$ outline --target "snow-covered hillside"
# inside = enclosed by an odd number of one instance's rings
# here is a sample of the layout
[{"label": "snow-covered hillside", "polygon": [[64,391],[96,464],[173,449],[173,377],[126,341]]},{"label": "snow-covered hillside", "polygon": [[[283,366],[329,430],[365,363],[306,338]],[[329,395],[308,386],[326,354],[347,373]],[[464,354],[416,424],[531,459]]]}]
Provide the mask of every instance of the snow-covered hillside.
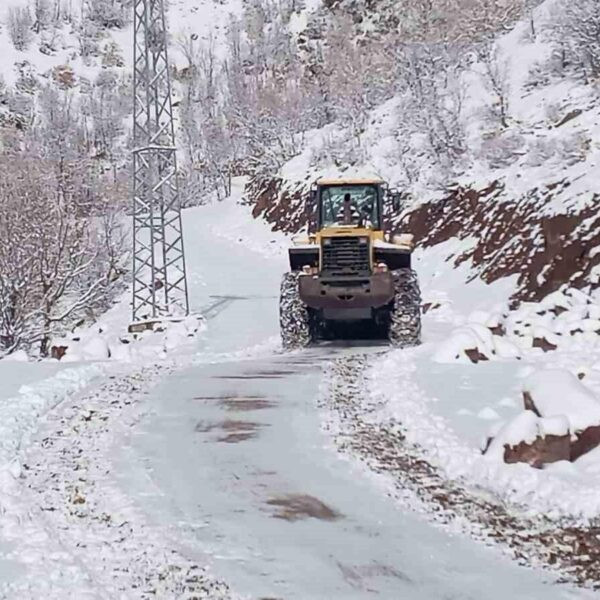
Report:
[{"label": "snow-covered hillside", "polygon": [[[349,131],[333,125],[309,132],[301,151],[273,177],[257,177],[250,185],[249,196],[256,205],[255,215],[262,215],[276,227],[293,232],[305,224],[306,188],[319,176],[340,173],[375,173],[412,195],[399,226],[412,232],[423,250],[423,260],[439,260],[439,252],[428,253],[425,249],[456,238],[463,243],[445,245],[450,251],[443,257],[457,265],[467,264],[466,279],[481,278],[487,283],[509,277],[513,283],[512,295],[518,299],[539,300],[563,284],[594,290],[598,282],[597,194],[595,173],[600,156],[598,140],[600,111],[597,86],[578,71],[561,65],[557,52],[561,34],[557,24],[557,2],[547,0],[486,51],[482,60],[473,51],[457,75],[458,81],[447,87],[447,111],[456,111],[455,142],[462,147],[450,162],[428,150],[427,130],[410,129],[406,123],[407,98],[401,93],[373,110],[351,161],[343,155],[353,146]],[[457,94],[460,111],[453,103],[451,94]]]},{"label": "snow-covered hillside", "polygon": [[[6,87],[14,89],[26,77],[41,84],[59,78],[61,72],[72,71],[73,77],[64,77],[64,83],[76,93],[87,93],[86,86],[94,83],[103,70],[111,70],[130,80],[133,75],[133,10],[127,3],[115,2],[80,3],[76,6],[62,0],[34,2],[30,0],[6,0],[0,8],[0,75]],[[191,38],[199,43],[214,46],[221,57],[225,51],[225,41],[231,16],[242,14],[243,0],[226,0],[220,3],[209,0],[171,0],[167,14],[171,37],[171,62],[175,69],[188,66],[183,54],[183,48]],[[24,41],[16,47],[11,29],[11,19],[23,18]],[[4,102],[4,110],[14,108]]]}]

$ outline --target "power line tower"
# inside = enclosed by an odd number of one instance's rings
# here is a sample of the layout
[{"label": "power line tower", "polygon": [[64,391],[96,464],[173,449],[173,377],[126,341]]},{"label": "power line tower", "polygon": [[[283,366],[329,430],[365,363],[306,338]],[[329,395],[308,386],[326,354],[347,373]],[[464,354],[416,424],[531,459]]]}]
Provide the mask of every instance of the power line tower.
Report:
[{"label": "power line tower", "polygon": [[133,192],[134,196],[133,301],[133,322],[158,320],[163,317],[189,314],[189,308],[178,179],[165,15],[163,0],[135,0],[134,35],[134,177]]}]

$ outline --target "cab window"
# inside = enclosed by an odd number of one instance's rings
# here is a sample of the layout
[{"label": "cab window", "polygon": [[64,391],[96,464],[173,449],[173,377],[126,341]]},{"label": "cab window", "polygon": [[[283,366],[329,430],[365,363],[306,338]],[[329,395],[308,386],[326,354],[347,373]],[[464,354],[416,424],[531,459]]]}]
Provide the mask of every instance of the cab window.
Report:
[{"label": "cab window", "polygon": [[320,204],[321,226],[326,227],[342,225],[344,221],[344,206],[345,198],[349,195],[350,201],[352,224],[361,225],[375,229],[380,229],[378,202],[378,188],[374,185],[353,185],[341,186],[326,186],[321,189]]}]

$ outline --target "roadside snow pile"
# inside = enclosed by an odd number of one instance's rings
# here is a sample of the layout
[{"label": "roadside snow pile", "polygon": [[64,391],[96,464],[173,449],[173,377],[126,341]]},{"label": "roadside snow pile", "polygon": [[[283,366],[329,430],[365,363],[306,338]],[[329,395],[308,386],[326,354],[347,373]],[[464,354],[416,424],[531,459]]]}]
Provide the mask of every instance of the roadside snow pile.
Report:
[{"label": "roadside snow pile", "polygon": [[21,386],[18,395],[0,402],[0,508],[4,500],[1,494],[8,493],[13,489],[14,480],[20,476],[21,468],[14,457],[26,438],[37,430],[40,417],[69,397],[89,386],[92,381],[106,372],[102,365],[89,365],[76,368],[71,368],[61,371],[54,376],[35,384]]},{"label": "roadside snow pile", "polygon": [[170,352],[180,347],[206,328],[205,319],[192,315],[180,321],[163,321],[155,324],[153,328],[139,333],[126,333],[126,328],[120,324],[114,328],[108,320],[88,329],[77,329],[68,337],[53,340],[52,347],[53,358],[68,362],[113,360],[123,362],[164,357]]},{"label": "roadside snow pile", "polygon": [[[485,369],[488,374],[477,378],[480,384],[469,393],[481,407],[488,407],[498,392],[496,406],[514,417],[494,419],[487,440],[487,453],[483,454],[474,428],[479,430],[492,414],[484,408],[478,412],[464,408],[465,383],[470,386],[466,373],[484,368],[458,364],[440,367],[433,374],[429,368],[431,346],[425,345],[416,349],[390,352],[384,359],[374,362],[367,376],[370,393],[363,403],[363,411],[370,421],[397,428],[407,442],[416,446],[423,458],[449,480],[461,482],[470,489],[479,489],[485,494],[492,493],[499,501],[511,504],[528,514],[556,518],[569,517],[585,522],[600,515],[600,449],[593,444],[600,438],[600,427],[593,424],[600,421],[599,403],[594,394],[571,372],[564,369],[534,370],[530,366],[520,389],[531,395],[535,403],[514,413],[514,400],[500,396],[515,387],[510,364],[501,369]],[[430,382],[433,376],[436,380],[437,398],[424,392],[424,380]],[[467,432],[462,424],[465,419],[471,421]],[[597,376],[593,374],[590,378],[597,384]],[[490,373],[502,374],[490,379]]]},{"label": "roadside snow pile", "polygon": [[24,350],[18,350],[2,357],[2,361],[15,362],[29,362],[30,358]]},{"label": "roadside snow pile", "polygon": [[485,360],[522,358],[526,352],[541,354],[559,349],[573,351],[589,349],[600,346],[600,304],[590,296],[577,289],[565,287],[545,297],[540,303],[523,303],[517,309],[494,312],[477,311],[470,315],[466,322],[452,332],[448,339],[441,343],[434,354],[433,360],[440,363],[463,362],[478,362]]},{"label": "roadside snow pile", "polygon": [[440,363],[461,362],[471,362],[476,363],[494,358],[512,359],[521,357],[522,351],[519,346],[507,339],[492,333],[493,327],[471,322],[453,331],[449,338],[439,345],[433,356],[433,360]]}]

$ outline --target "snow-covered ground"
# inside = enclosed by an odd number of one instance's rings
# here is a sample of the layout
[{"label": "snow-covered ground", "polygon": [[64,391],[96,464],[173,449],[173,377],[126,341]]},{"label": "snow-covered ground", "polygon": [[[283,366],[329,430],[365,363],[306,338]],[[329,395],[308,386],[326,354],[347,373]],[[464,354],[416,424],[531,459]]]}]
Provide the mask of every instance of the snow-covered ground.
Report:
[{"label": "snow-covered ground", "polygon": [[[481,290],[481,282],[462,289],[452,271],[420,259],[426,297],[439,300],[443,307],[429,312],[425,320],[426,345],[416,350],[389,352],[386,347],[327,346],[285,355],[280,352],[277,311],[279,278],[286,267],[285,238],[250,217],[250,207],[238,204],[244,181],[238,180],[233,198],[185,211],[184,222],[193,311],[204,316],[204,327],[195,338],[179,337],[179,345],[167,345],[168,332],[148,333],[141,342],[133,342],[127,360],[88,360],[79,352],[75,362],[0,362],[2,372],[12,377],[0,400],[3,428],[0,533],[0,596],[8,598],[103,598],[178,597],[185,593],[208,597],[364,598],[377,591],[383,598],[401,592],[413,598],[474,597],[493,579],[489,598],[588,598],[585,591],[554,583],[554,575],[516,566],[500,550],[473,543],[463,531],[434,527],[420,499],[391,499],[378,478],[352,460],[341,460],[328,434],[319,427],[329,418],[318,409],[323,370],[334,359],[356,356],[378,357],[371,373],[374,397],[361,396],[366,410],[376,401],[380,413],[371,411],[372,419],[395,417],[433,463],[437,460],[451,478],[460,474],[483,486],[477,442],[497,415],[508,418],[516,412],[517,394],[509,373],[523,367],[515,359],[476,364],[432,362],[435,350],[457,325],[465,325],[461,307],[491,311],[483,299],[505,294],[503,286]],[[566,481],[565,468],[539,472],[495,462],[487,470],[501,475],[487,488],[512,501],[501,482],[515,476],[540,485],[532,493],[551,501],[543,477],[553,477],[559,491]],[[127,297],[92,330],[80,333],[111,345],[130,318]]]},{"label": "snow-covered ground", "polygon": [[[586,593],[552,585],[552,578],[514,565],[498,551],[486,549],[461,536],[432,528],[427,519],[386,497],[365,471],[338,457],[327,435],[320,430],[321,416],[316,404],[322,371],[332,358],[348,355],[381,352],[385,347],[362,348],[327,346],[289,355],[278,355],[273,339],[277,334],[277,288],[280,275],[285,268],[281,236],[269,233],[260,222],[247,223],[247,210],[228,202],[194,210],[193,243],[198,252],[197,272],[206,283],[206,289],[230,302],[208,317],[204,351],[196,364],[163,380],[148,399],[152,412],[110,452],[116,482],[155,528],[198,562],[207,561],[214,573],[250,597],[321,598],[364,598],[376,593],[386,598],[401,594],[424,599],[448,594],[460,597],[475,596],[492,576],[497,584],[489,592],[489,598],[586,597]],[[258,344],[257,352],[266,353],[252,359],[237,360],[229,353],[248,344]]]},{"label": "snow-covered ground", "polygon": [[[524,381],[533,375],[542,380],[549,380],[543,391],[544,397],[556,404],[553,414],[571,419],[582,418],[591,426],[600,407],[600,336],[585,323],[592,323],[599,305],[578,291],[555,294],[540,304],[523,305],[518,311],[509,311],[505,303],[509,281],[486,287],[476,280],[466,286],[460,272],[441,269],[438,277],[431,277],[427,265],[420,271],[418,261],[416,269],[423,274],[424,300],[435,305],[424,317],[425,344],[416,350],[391,352],[372,369],[374,387],[371,403],[382,407],[378,418],[384,421],[397,420],[410,441],[420,446],[431,463],[443,469],[447,477],[494,492],[499,500],[513,503],[528,513],[588,520],[600,514],[598,449],[572,463],[562,461],[538,470],[522,464],[505,465],[500,454],[482,456],[481,451],[487,441],[524,411],[523,392]],[[551,391],[550,369],[572,375],[574,384]],[[588,392],[590,399],[582,416],[578,417],[577,393],[581,394],[575,384]],[[556,342],[557,349],[549,352],[533,345],[533,339],[547,339]],[[476,348],[488,359],[474,365],[464,351]],[[548,311],[557,305],[567,308],[557,316]],[[435,265],[435,251],[422,260]],[[494,335],[490,329],[502,325],[503,335]],[[583,428],[575,423],[571,427],[572,432]]]},{"label": "snow-covered ground", "polygon": [[[323,366],[333,357],[365,350],[322,348],[292,356],[194,367],[165,380],[151,395],[154,412],[115,454],[117,479],[156,526],[177,541],[196,560],[208,560],[212,571],[252,598],[274,597],[323,600],[336,598],[405,597],[424,600],[448,595],[461,598],[475,597],[485,587],[487,598],[587,597],[565,587],[553,587],[552,578],[514,565],[499,552],[473,544],[467,538],[434,528],[410,506],[396,505],[365,471],[339,459],[325,434],[320,431],[320,413],[314,408]],[[226,310],[214,322],[228,318]]]}]

